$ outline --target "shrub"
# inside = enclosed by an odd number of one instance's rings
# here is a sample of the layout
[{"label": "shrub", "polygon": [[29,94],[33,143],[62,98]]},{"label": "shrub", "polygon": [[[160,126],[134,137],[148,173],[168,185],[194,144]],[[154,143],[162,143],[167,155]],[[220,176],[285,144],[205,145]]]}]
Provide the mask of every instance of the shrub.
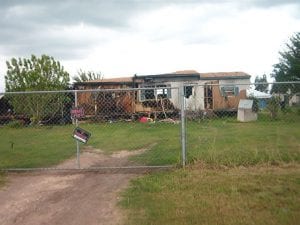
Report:
[{"label": "shrub", "polygon": [[276,119],[278,115],[278,112],[280,108],[280,98],[278,97],[272,96],[274,97],[270,98],[267,104],[267,109],[270,113],[271,119]]},{"label": "shrub", "polygon": [[6,125],[6,126],[10,128],[19,128],[24,127],[24,121],[18,120],[14,120],[10,122]]}]

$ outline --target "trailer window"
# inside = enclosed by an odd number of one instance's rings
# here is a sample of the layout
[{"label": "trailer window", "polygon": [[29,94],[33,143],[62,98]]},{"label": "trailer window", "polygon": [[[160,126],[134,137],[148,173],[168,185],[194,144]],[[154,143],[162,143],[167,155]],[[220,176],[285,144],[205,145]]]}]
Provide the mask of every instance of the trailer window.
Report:
[{"label": "trailer window", "polygon": [[142,87],[145,88],[152,88],[150,89],[141,90],[140,93],[140,100],[143,101],[150,100],[154,100],[158,98],[171,98],[171,92],[170,85],[146,85]]},{"label": "trailer window", "polygon": [[221,92],[222,96],[237,96],[239,93],[239,87],[235,86],[225,86],[221,87]]},{"label": "trailer window", "polygon": [[193,94],[193,86],[185,86],[185,97],[188,98]]}]

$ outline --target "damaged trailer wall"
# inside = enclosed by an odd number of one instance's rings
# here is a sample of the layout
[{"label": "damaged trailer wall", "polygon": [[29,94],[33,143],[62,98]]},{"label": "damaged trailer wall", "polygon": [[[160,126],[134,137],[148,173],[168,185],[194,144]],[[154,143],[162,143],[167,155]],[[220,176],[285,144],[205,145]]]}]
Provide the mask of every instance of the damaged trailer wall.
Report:
[{"label": "damaged trailer wall", "polygon": [[[250,87],[250,83],[249,80],[241,79],[234,79],[230,80],[220,80],[218,86],[214,86],[213,89],[213,108],[214,110],[225,109],[237,109],[240,99],[245,99],[247,98],[246,94],[246,90]],[[227,90],[231,88],[232,86],[233,92],[234,93],[226,93],[226,88],[228,89]]]},{"label": "damaged trailer wall", "polygon": [[[237,79],[238,80],[233,80],[207,81],[201,81],[190,83],[170,82],[166,83],[173,87],[179,88],[183,83],[186,87],[190,87],[191,94],[185,94],[186,109],[190,111],[195,111],[209,109],[215,110],[222,109],[237,109],[238,105],[240,99],[246,99],[246,91],[249,87],[249,80]],[[180,102],[178,96],[175,95],[176,89],[172,89],[172,94],[170,99],[176,108],[180,108]],[[239,91],[237,93],[233,93],[229,95],[226,93],[222,93],[222,87],[232,87]],[[211,95],[211,105],[205,103],[209,97],[207,97],[207,93],[205,93],[205,87],[211,87],[212,91]]]},{"label": "damaged trailer wall", "polygon": [[[205,80],[188,82],[184,81],[170,82],[172,81],[146,84],[139,84],[140,89],[132,90],[123,90],[131,87],[122,85],[103,85],[99,87],[99,91],[87,92],[78,92],[78,105],[84,108],[87,116],[98,118],[106,119],[106,113],[114,117],[125,117],[130,114],[152,114],[169,113],[176,112],[181,107],[179,99],[179,89],[183,84],[185,87],[185,106],[188,111],[213,110],[228,110],[237,109],[239,100],[246,98],[246,89],[249,88],[249,80],[241,79],[237,79],[233,80],[224,80],[212,81]],[[95,89],[95,87],[84,86],[85,89]],[[146,98],[145,93],[150,94],[151,97]],[[146,91],[144,87],[149,87]],[[155,87],[150,88],[151,85]],[[114,113],[107,112],[109,111],[114,112]]]}]

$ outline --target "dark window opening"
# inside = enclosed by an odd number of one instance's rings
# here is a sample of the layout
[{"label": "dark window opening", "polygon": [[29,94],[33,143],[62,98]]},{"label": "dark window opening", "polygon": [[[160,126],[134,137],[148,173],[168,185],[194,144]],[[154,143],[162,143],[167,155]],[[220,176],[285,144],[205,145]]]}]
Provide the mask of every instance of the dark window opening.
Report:
[{"label": "dark window opening", "polygon": [[149,89],[147,90],[142,90],[144,91],[143,96],[144,94],[144,99],[146,100],[151,99],[155,99],[155,96],[154,89]]},{"label": "dark window opening", "polygon": [[212,85],[205,85],[204,90],[205,92],[204,97],[205,109],[213,109],[213,89]]},{"label": "dark window opening", "polygon": [[171,89],[166,85],[146,85],[148,86],[144,86],[144,88],[152,88],[150,89],[141,90],[140,95],[140,100],[142,101],[149,100],[153,100],[161,98],[163,99],[167,98],[171,98]]},{"label": "dark window opening", "polygon": [[188,98],[193,94],[193,86],[185,86],[185,97]]}]

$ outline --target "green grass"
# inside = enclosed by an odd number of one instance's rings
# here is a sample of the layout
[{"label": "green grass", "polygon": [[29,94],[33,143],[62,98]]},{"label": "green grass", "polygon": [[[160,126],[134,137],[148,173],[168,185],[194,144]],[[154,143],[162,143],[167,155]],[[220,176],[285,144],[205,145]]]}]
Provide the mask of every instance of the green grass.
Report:
[{"label": "green grass", "polygon": [[158,165],[175,164],[180,162],[180,136],[179,125],[158,123],[154,124],[129,123],[123,122],[125,123],[99,124],[98,125],[92,124],[83,124],[81,127],[88,130],[93,134],[89,144],[95,148],[100,149],[108,154],[116,151],[125,150],[129,150],[150,149],[143,154],[130,158],[143,164],[154,165]]},{"label": "green grass", "polygon": [[[125,150],[136,150],[146,148],[153,148],[145,154],[134,159],[143,163],[162,164],[179,162],[180,155],[179,130],[179,126],[172,124],[162,124],[118,123],[103,123],[99,124],[81,124],[80,126],[93,134],[88,143],[88,144],[103,151],[108,154],[116,151]],[[40,127],[30,127],[18,128],[0,127],[0,168],[18,168],[45,167],[57,164],[68,158],[75,155],[76,151],[75,141],[71,136],[74,128],[71,124],[66,126]],[[81,143],[81,148],[84,146]]]},{"label": "green grass", "polygon": [[[127,217],[125,225],[143,224],[147,225],[164,224],[187,225],[198,224],[222,224],[227,225],[242,224],[257,225],[269,224],[273,225],[280,224],[297,224],[300,219],[300,169],[299,165],[300,155],[300,122],[299,117],[293,117],[291,121],[287,121],[288,114],[280,114],[278,120],[271,120],[263,117],[269,115],[263,114],[257,122],[241,123],[232,118],[227,118],[197,122],[188,120],[187,133],[188,160],[194,164],[187,169],[149,175],[133,180],[128,190],[123,193],[120,205],[126,212]],[[280,168],[288,163],[295,165],[288,168]],[[164,149],[164,142],[159,146]]]},{"label": "green grass", "polygon": [[[300,199],[299,193],[300,187],[299,163],[300,159],[300,115],[292,114],[293,121],[287,121],[291,112],[280,113],[278,120],[266,120],[269,116],[263,111],[256,122],[240,123],[232,118],[226,118],[203,121],[187,121],[187,142],[188,160],[192,166],[186,170],[180,169],[176,171],[149,175],[133,180],[130,187],[123,195],[121,204],[127,212],[127,224],[256,224],[295,224],[299,221]],[[180,160],[180,125],[160,123],[150,124],[145,124],[130,122],[119,122],[117,123],[82,124],[79,126],[91,132],[92,136],[87,144],[103,151],[107,154],[122,150],[150,149],[141,154],[130,159],[149,165],[179,164]],[[71,136],[75,126],[65,126],[12,128],[6,127],[0,127],[0,168],[45,167],[57,164],[75,155],[76,151],[75,142]],[[297,165],[293,168],[287,168],[283,169],[279,167],[287,163]],[[4,182],[5,177],[0,174],[0,186]],[[269,165],[264,168],[260,165]],[[276,164],[278,167],[269,167]]]},{"label": "green grass", "polygon": [[3,173],[0,172],[0,189],[2,185],[3,186],[5,181],[5,177]]},{"label": "green grass", "polygon": [[260,163],[270,162],[271,163],[300,161],[300,123],[282,123],[275,121],[266,123],[264,122],[239,123],[231,120],[223,120],[204,123],[194,123],[192,122],[188,124],[187,136],[188,158],[190,161],[195,160],[201,160],[211,164],[218,165],[234,166],[241,165],[254,165]]},{"label": "green grass", "polygon": [[58,126],[54,127],[42,127],[34,128],[30,127],[20,128],[11,128],[1,127],[0,130],[0,156],[1,154],[0,162],[1,168],[9,168],[13,167],[17,168],[44,167],[50,166],[58,163],[70,157],[74,154],[74,142],[71,137],[72,127],[70,126]]},{"label": "green grass", "polygon": [[[279,120],[266,122],[262,121],[247,123],[240,123],[231,118],[227,118],[196,122],[188,121],[187,126],[187,147],[188,161],[191,162],[200,160],[212,165],[224,165],[228,166],[251,165],[268,162],[274,164],[282,162],[300,162],[300,122],[299,117],[293,122],[283,122]],[[146,165],[180,164],[180,140],[179,125],[162,123],[148,124],[143,124],[136,122],[119,122],[115,123],[81,124],[81,127],[91,132],[92,136],[88,144],[109,154],[116,151],[127,150],[150,149],[143,154],[130,158]],[[71,136],[74,128],[71,124],[66,126],[12,128],[6,127],[0,127],[0,168],[25,167],[44,167],[54,165],[74,155],[76,151],[75,142]]]},{"label": "green grass", "polygon": [[171,225],[213,224],[236,225],[234,224],[253,225],[299,224],[300,218],[300,170],[299,166],[292,168],[258,167],[247,168],[213,169],[198,168],[195,166],[185,170],[181,169],[173,172],[167,172],[149,175],[136,179],[132,181],[129,189],[122,194],[122,200],[119,205],[126,210],[127,216],[126,224],[135,225],[143,224],[148,225],[173,224]]}]

